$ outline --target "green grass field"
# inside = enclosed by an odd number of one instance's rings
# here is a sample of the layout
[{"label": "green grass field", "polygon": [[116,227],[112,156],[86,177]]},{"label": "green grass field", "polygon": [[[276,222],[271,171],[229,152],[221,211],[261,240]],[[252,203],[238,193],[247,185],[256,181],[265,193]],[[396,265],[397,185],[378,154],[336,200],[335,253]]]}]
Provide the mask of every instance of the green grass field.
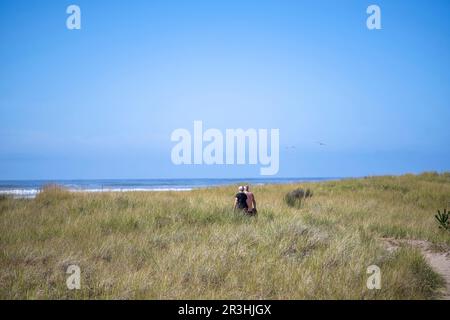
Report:
[{"label": "green grass field", "polygon": [[[380,237],[427,240],[435,244],[436,250],[449,250],[450,233],[439,228],[434,218],[437,209],[448,208],[450,199],[450,174],[426,173],[418,176],[380,177],[278,186],[272,185],[252,187],[258,203],[258,218],[245,217],[232,211],[235,186],[180,192],[80,193],[72,193],[56,188],[49,188],[32,200],[0,198],[0,298],[5,299],[379,299],[435,299],[440,297],[438,289],[443,286],[443,279],[430,268],[418,249],[406,246],[394,252],[385,250]],[[314,195],[303,202],[300,208],[289,207],[284,201],[284,194],[298,187],[310,188]],[[81,290],[68,290],[66,286],[66,269],[71,263],[81,267]],[[381,268],[382,286],[380,290],[367,290],[367,267],[374,264]]]}]

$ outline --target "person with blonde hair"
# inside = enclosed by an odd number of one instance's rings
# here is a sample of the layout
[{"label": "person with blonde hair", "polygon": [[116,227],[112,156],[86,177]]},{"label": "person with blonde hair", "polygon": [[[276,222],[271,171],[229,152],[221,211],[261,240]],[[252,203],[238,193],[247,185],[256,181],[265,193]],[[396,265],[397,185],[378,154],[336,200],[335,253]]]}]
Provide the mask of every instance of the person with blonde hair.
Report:
[{"label": "person with blonde hair", "polygon": [[246,194],[247,198],[247,213],[251,215],[255,215],[257,212],[256,205],[256,201],[253,193],[251,191],[250,193],[249,186],[247,185],[245,186],[244,187],[244,193]]}]

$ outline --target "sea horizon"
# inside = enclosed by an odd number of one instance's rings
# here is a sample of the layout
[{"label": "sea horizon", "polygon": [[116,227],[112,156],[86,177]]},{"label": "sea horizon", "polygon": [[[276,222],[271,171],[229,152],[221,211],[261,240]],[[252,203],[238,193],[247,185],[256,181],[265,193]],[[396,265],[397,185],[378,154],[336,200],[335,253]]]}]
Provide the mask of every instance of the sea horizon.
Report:
[{"label": "sea horizon", "polygon": [[123,179],[58,179],[0,180],[0,195],[8,195],[19,198],[33,198],[39,193],[41,189],[47,185],[58,185],[74,192],[121,192],[144,191],[188,191],[202,188],[223,186],[235,184],[246,183],[255,185],[276,184],[284,184],[304,182],[314,182],[346,179],[350,177],[281,177],[277,178],[269,177],[267,178],[177,178]]}]

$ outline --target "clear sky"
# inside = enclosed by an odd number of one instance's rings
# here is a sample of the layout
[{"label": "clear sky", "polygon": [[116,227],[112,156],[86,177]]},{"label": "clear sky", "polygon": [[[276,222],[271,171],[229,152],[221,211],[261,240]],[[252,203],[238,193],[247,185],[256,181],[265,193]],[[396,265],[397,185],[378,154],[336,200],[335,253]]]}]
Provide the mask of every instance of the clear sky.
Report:
[{"label": "clear sky", "polygon": [[[238,177],[258,177],[260,166],[176,166],[171,163],[170,153],[174,143],[170,141],[170,133],[177,128],[193,129],[193,120],[202,120],[205,128],[280,128],[280,168],[278,177],[334,177],[450,170],[450,1],[349,0],[307,1],[230,0],[204,1],[142,0],[124,1],[104,0],[41,1],[1,0],[0,7],[0,179],[141,178]],[[381,7],[382,30],[368,30],[366,9],[372,3]],[[81,7],[81,30],[68,30],[66,9],[72,3]]]}]

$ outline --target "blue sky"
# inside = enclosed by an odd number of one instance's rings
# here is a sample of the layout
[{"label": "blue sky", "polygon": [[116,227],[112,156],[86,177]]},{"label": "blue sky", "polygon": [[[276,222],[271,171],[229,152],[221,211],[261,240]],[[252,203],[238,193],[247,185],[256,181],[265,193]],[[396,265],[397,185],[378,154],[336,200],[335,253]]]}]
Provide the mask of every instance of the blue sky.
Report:
[{"label": "blue sky", "polygon": [[[205,128],[280,128],[280,168],[278,177],[334,177],[450,170],[450,34],[450,1],[353,0],[287,1],[250,0],[204,1],[99,1],[22,1],[2,0],[0,8],[0,179],[141,178],[240,177],[258,177],[260,166],[176,166],[171,163],[170,153],[174,143],[170,141],[170,133],[177,128],[193,129],[193,120],[202,120]],[[368,30],[366,9],[371,3],[381,6],[382,30]],[[82,30],[68,30],[66,9],[72,3],[81,7]]]}]

